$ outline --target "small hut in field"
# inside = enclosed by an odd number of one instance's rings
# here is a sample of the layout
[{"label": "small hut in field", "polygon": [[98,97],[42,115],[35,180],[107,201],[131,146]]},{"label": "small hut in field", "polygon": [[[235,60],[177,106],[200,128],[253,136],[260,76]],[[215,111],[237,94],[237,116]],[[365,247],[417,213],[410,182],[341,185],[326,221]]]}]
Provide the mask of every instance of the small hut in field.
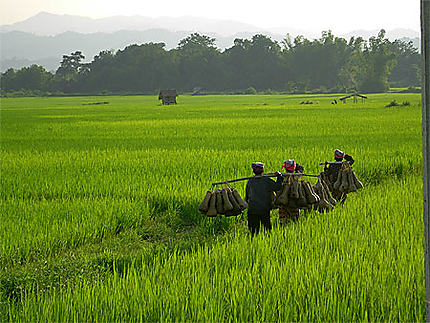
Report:
[{"label": "small hut in field", "polygon": [[204,95],[206,94],[203,88],[201,87],[197,87],[193,88],[192,96],[193,94],[193,96],[200,95]]},{"label": "small hut in field", "polygon": [[353,98],[353,102],[356,103],[358,102],[358,98],[362,98],[361,99],[363,103],[366,98],[367,100],[367,97],[363,95],[357,93],[353,93],[353,94],[348,95],[344,97],[338,99],[344,103],[346,103],[346,101],[347,99],[352,97]]},{"label": "small hut in field", "polygon": [[159,100],[162,100],[162,104],[165,105],[173,104],[177,104],[176,99],[176,98],[178,95],[176,89],[170,89],[168,90],[160,90],[159,95]]}]

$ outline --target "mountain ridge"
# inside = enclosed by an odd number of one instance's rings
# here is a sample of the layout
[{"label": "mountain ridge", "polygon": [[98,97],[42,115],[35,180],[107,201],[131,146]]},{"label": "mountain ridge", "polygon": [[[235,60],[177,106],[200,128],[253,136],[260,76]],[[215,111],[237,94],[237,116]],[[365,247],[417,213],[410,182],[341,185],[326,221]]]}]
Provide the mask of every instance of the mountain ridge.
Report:
[{"label": "mountain ridge", "polygon": [[133,15],[135,16],[113,16],[95,19],[87,17],[71,15],[59,15],[45,12],[41,12],[29,18],[13,24],[0,26],[0,31],[16,31],[31,32],[40,35],[54,35],[69,31],[84,33],[106,32],[106,33],[124,30],[141,31],[160,28],[167,29],[171,31],[198,30],[202,32],[214,32],[217,28],[216,32],[221,35],[228,35],[246,31],[253,32],[263,32],[264,29],[245,23],[228,20],[205,18],[191,16],[171,17],[158,17],[154,18],[145,16]]},{"label": "mountain ridge", "polygon": [[[22,21],[7,25],[0,25],[0,32],[15,31],[20,31],[32,33],[39,35],[55,35],[70,31],[89,34],[98,32],[109,33],[121,30],[139,31],[143,31],[151,29],[166,29],[173,32],[184,31],[196,31],[204,33],[214,33],[224,36],[229,36],[243,32],[281,34],[302,35],[308,38],[315,38],[320,35],[311,31],[290,26],[267,28],[263,28],[250,24],[232,20],[207,18],[191,16],[171,17],[151,17],[138,15],[128,16],[122,16],[120,15],[101,18],[91,18],[82,16],[66,14],[62,15],[45,12],[41,12]],[[396,39],[404,37],[413,38],[420,37],[419,32],[411,29],[401,28],[395,28],[397,29],[387,30],[387,37],[391,39]],[[378,29],[368,30],[361,29],[342,33],[337,33],[342,37],[347,38],[358,35],[367,38],[378,33]]]},{"label": "mountain ridge", "polygon": [[[206,31],[222,25],[219,20],[194,17],[190,18],[183,17],[173,18],[157,18],[145,17],[148,29],[136,30],[118,29],[119,27],[136,26],[143,28],[142,17],[137,15],[128,17],[122,16],[115,16],[96,19],[85,17],[69,15],[59,15],[42,12],[23,21],[10,25],[0,26],[0,67],[1,73],[9,68],[19,68],[33,64],[39,64],[50,70],[54,70],[59,66],[62,56],[80,49],[89,61],[102,50],[118,50],[132,44],[141,44],[151,42],[164,42],[167,49],[175,48],[179,42],[193,32],[200,32],[216,39],[216,46],[223,49],[231,47],[235,38],[250,38],[254,35],[260,33],[268,36],[277,41],[282,41],[288,33],[293,38],[299,34],[309,39],[319,38],[319,35],[302,32],[298,29],[283,27],[278,27],[271,30],[262,30],[255,26],[238,23],[234,29],[232,24],[223,27],[228,27],[231,34],[225,35],[225,28],[221,32],[213,31]],[[419,39],[413,31],[406,29],[387,30],[386,36],[392,40],[397,39],[413,40],[415,47],[420,48]],[[52,32],[77,26],[88,31],[88,26],[97,21],[110,24],[110,32],[102,31],[85,33],[73,30],[67,30],[59,33]],[[377,35],[380,30],[357,30],[341,35],[334,35],[347,39],[360,36],[366,39]],[[51,34],[37,34],[38,29],[34,25],[45,19],[50,21],[42,29],[51,30]],[[188,25],[181,24],[185,29],[172,31],[184,19],[188,20]],[[154,21],[162,22],[164,27],[150,28],[155,25]],[[128,25],[123,25],[114,22],[126,20]],[[18,29],[31,29],[31,32]]]}]

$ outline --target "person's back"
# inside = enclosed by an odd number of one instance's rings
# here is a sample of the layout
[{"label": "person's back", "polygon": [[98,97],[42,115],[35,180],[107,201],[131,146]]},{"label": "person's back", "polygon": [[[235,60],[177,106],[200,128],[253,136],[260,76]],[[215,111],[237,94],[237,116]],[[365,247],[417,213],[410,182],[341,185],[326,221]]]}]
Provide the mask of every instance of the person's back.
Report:
[{"label": "person's back", "polygon": [[327,175],[330,182],[330,183],[334,184],[334,183],[337,179],[337,177],[342,165],[343,164],[339,163],[337,164],[329,164],[325,171],[325,172]]},{"label": "person's back", "polygon": [[344,203],[347,197],[347,193],[341,191],[333,187],[334,183],[336,182],[342,166],[342,163],[345,162],[349,163],[349,165],[354,165],[354,160],[351,156],[346,154],[342,151],[337,148],[334,152],[334,157],[337,164],[329,164],[327,167],[327,161],[325,167],[324,172],[328,178],[329,183],[330,183],[329,187],[331,191],[333,198],[340,202],[340,205]]},{"label": "person's back", "polygon": [[[282,205],[279,209],[279,220],[281,225],[285,225],[287,223],[291,221],[294,221],[298,219],[300,215],[300,210],[297,208],[290,208],[286,206],[282,207]],[[285,169],[286,173],[287,174],[300,173],[304,173],[304,167],[296,163],[297,162],[293,159],[288,159],[283,162],[281,169]]]},{"label": "person's back", "polygon": [[282,188],[282,178],[281,173],[277,172],[277,180],[276,182],[269,178],[263,176],[264,172],[264,164],[260,162],[254,162],[252,167],[255,177],[251,179],[247,182],[245,199],[248,204],[248,226],[252,236],[259,232],[261,223],[269,232],[271,229],[270,212],[272,204],[271,193]]},{"label": "person's back", "polygon": [[354,162],[354,160],[351,155],[346,154],[338,149],[337,148],[334,152],[334,156],[336,164],[329,164],[329,165],[325,167],[324,171],[328,177],[329,180],[331,184],[335,184],[334,183],[337,179],[340,169],[341,169],[343,160],[347,161],[351,166]]},{"label": "person's back", "polygon": [[249,212],[256,212],[260,213],[270,211],[272,204],[272,192],[282,189],[281,178],[276,182],[268,177],[256,176],[249,180],[246,187],[246,199],[248,203],[249,207],[248,208]]}]

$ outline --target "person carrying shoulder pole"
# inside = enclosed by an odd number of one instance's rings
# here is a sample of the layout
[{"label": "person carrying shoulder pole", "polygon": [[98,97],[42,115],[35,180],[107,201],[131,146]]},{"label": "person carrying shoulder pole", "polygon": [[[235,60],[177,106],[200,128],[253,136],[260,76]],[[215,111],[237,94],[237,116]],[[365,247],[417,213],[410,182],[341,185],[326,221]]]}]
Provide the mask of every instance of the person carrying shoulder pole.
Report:
[{"label": "person carrying shoulder pole", "polygon": [[276,182],[268,177],[264,177],[264,164],[260,162],[254,162],[252,165],[252,169],[255,175],[253,178],[248,180],[246,187],[246,191],[245,200],[248,204],[248,226],[252,237],[260,232],[260,226],[263,225],[266,230],[270,232],[271,228],[270,212],[272,205],[272,192],[280,190],[282,187],[282,176],[280,172],[276,172],[277,178]]},{"label": "person carrying shoulder pole", "polygon": [[[279,219],[280,225],[284,225],[290,221],[294,221],[298,219],[300,214],[300,210],[297,208],[280,207],[279,210]],[[282,167],[281,169],[285,169],[286,173],[288,174],[295,173],[304,173],[304,167],[296,163],[294,159],[288,159],[283,162]]]},{"label": "person carrying shoulder pole", "polygon": [[[334,155],[335,163],[329,163],[327,160],[325,163],[324,172],[330,183],[329,187],[333,187],[333,185],[337,179],[342,166],[342,162],[346,162],[350,165],[354,165],[354,159],[349,155],[338,149],[334,149]],[[333,189],[332,194],[333,198],[337,200],[341,200],[341,204],[345,203],[346,197],[346,193],[343,193],[338,190]]]}]

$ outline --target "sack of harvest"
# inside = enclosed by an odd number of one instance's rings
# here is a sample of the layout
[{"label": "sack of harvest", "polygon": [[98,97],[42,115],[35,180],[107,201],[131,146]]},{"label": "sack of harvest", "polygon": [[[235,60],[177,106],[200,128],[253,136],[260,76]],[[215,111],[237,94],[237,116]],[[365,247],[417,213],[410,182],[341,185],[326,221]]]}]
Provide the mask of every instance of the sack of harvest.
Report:
[{"label": "sack of harvest", "polygon": [[353,192],[357,191],[357,187],[355,186],[354,179],[352,174],[352,170],[349,170],[347,173],[349,187],[348,190],[349,192]]},{"label": "sack of harvest", "polygon": [[342,183],[342,173],[343,172],[339,171],[338,176],[336,181],[333,185],[333,187],[335,190],[339,190]]},{"label": "sack of harvest", "polygon": [[332,189],[333,191],[333,184],[331,183],[329,178],[327,174],[323,172],[321,172],[320,175],[320,177],[324,183],[325,183],[331,193]]},{"label": "sack of harvest", "polygon": [[333,207],[328,200],[328,198],[324,189],[322,187],[321,189],[321,193],[323,197],[320,202],[319,207],[319,211],[322,212],[327,212],[332,210],[333,208]]},{"label": "sack of harvest", "polygon": [[204,200],[202,202],[199,206],[199,212],[205,214],[209,217],[214,217],[218,214],[228,216],[236,216],[241,214],[249,205],[242,199],[237,191],[233,188],[226,187],[221,190],[217,189],[213,192],[208,191],[205,196]]},{"label": "sack of harvest", "polygon": [[310,183],[306,181],[302,180],[295,179],[291,177],[285,181],[283,189],[278,199],[278,203],[283,206],[293,209],[301,208],[302,209],[307,209],[319,201],[319,197],[315,193]]},{"label": "sack of harvest", "polygon": [[351,170],[353,181],[357,189],[359,189],[363,188],[363,184],[360,182],[356,176],[356,175],[353,170]]},{"label": "sack of harvest", "polygon": [[298,179],[294,179],[292,180],[291,197],[297,200],[300,196],[299,195],[299,186]]},{"label": "sack of harvest", "polygon": [[326,181],[325,182],[323,178],[321,181],[321,184],[325,192],[327,200],[332,206],[335,206],[337,204],[337,200],[333,198],[329,188]]},{"label": "sack of harvest", "polygon": [[290,188],[290,184],[287,182],[289,181],[285,181],[282,188],[276,198],[275,203],[277,205],[284,205],[284,206],[288,205],[289,196]]},{"label": "sack of harvest", "polygon": [[327,192],[328,201],[333,207],[336,206],[337,202],[337,201],[331,194],[327,189],[326,194]]},{"label": "sack of harvest", "polygon": [[302,181],[298,182],[298,187],[299,197],[297,200],[297,205],[302,208],[307,207],[308,207],[308,201],[307,203],[304,187],[304,183],[305,182]]},{"label": "sack of harvest", "polygon": [[229,211],[226,211],[226,216],[236,216],[242,213],[242,210],[240,206],[236,200],[233,195],[233,193],[230,188],[227,188],[228,198],[232,205],[233,205],[233,209]]},{"label": "sack of harvest", "polygon": [[313,204],[313,197],[310,191],[308,186],[308,182],[303,182],[303,187],[305,194],[307,204]]},{"label": "sack of harvest", "polygon": [[328,202],[326,193],[322,186],[321,185],[318,189],[320,194],[320,199],[319,206],[324,208],[328,208],[330,207],[330,203]]},{"label": "sack of harvest", "polygon": [[317,208],[320,212],[324,212],[329,211],[333,209],[333,207],[328,200],[329,198],[328,199],[327,193],[323,186],[321,178],[319,178],[315,186],[315,191],[318,195],[320,199],[318,203],[318,208]]},{"label": "sack of harvest", "polygon": [[344,162],[338,175],[338,179],[333,186],[336,191],[336,189],[346,194],[352,192],[354,192],[363,187],[362,183],[358,180],[354,172],[351,167],[348,163]]},{"label": "sack of harvest", "polygon": [[320,199],[320,198],[316,192],[313,186],[309,183],[308,184],[308,185],[313,196],[314,196],[314,200],[315,200],[314,204],[317,203],[319,203]]},{"label": "sack of harvest", "polygon": [[241,212],[248,207],[248,204],[241,198],[239,193],[233,188],[226,188],[227,192],[228,198],[231,203],[233,207],[233,209],[225,212],[225,216],[227,217],[232,216],[237,216],[243,213]]},{"label": "sack of harvest", "polygon": [[209,217],[215,217],[217,215],[216,202],[216,197],[214,193],[211,193],[211,195],[209,201],[209,206],[208,210],[206,214]]},{"label": "sack of harvest", "polygon": [[309,205],[310,204],[314,204],[318,202],[319,200],[318,196],[317,196],[313,190],[313,189],[310,183],[308,182],[304,182],[304,187],[306,195],[306,199]]},{"label": "sack of harvest", "polygon": [[289,177],[288,180],[289,186],[290,186],[288,198],[288,203],[286,206],[289,208],[294,209],[299,208],[298,201],[299,196],[300,198],[299,191],[299,184],[298,179],[297,179],[293,177]]},{"label": "sack of harvest", "polygon": [[206,214],[209,208],[209,204],[212,193],[209,191],[208,190],[203,200],[200,204],[198,208],[199,212],[203,214]]},{"label": "sack of harvest", "polygon": [[292,209],[296,209],[300,207],[298,206],[297,202],[297,199],[290,196],[289,201],[288,199],[288,204],[285,206]]},{"label": "sack of harvest", "polygon": [[[283,189],[278,200],[280,205],[291,209],[296,209],[300,207],[299,204],[300,193],[299,186],[300,185],[298,179],[294,179],[293,177],[288,177],[284,180]],[[303,201],[302,199],[301,204],[304,205]]]},{"label": "sack of harvest", "polygon": [[236,189],[232,188],[232,190],[233,196],[234,196],[242,211],[249,207],[248,206],[247,202],[242,199],[240,195]]},{"label": "sack of harvest", "polygon": [[215,191],[216,205],[217,214],[224,214],[224,208],[222,194],[220,190],[218,189]]},{"label": "sack of harvest", "polygon": [[225,188],[221,190],[221,192],[223,203],[223,209],[224,213],[230,211],[232,211],[234,207],[233,206],[229,199],[227,189]]},{"label": "sack of harvest", "polygon": [[343,170],[340,171],[341,175],[341,184],[339,190],[342,192],[347,192],[349,188],[348,178],[347,171]]}]

